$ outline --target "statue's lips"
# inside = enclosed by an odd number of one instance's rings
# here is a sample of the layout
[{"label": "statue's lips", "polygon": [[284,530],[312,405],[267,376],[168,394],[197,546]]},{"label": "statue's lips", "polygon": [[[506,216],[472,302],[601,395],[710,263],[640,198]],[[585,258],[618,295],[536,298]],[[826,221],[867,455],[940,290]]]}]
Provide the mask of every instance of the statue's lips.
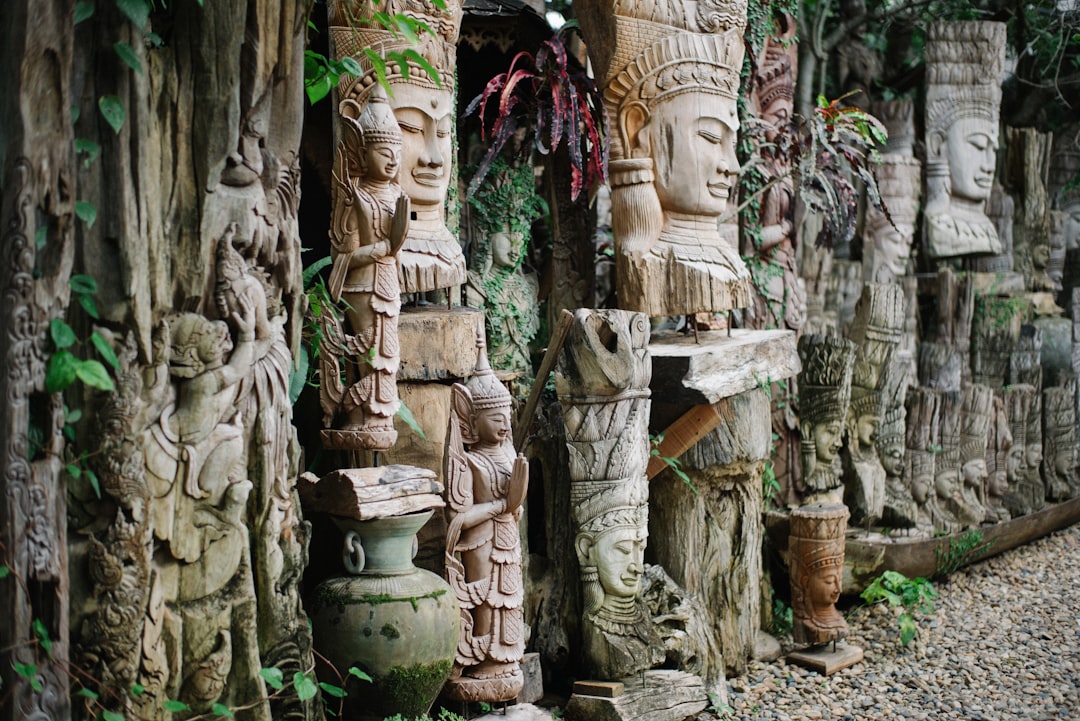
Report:
[{"label": "statue's lips", "polygon": [[993,182],[993,176],[979,176],[974,179],[976,184],[977,185],[982,188],[992,188]]},{"label": "statue's lips", "polygon": [[727,199],[730,195],[731,184],[724,182],[715,182],[713,183],[708,183],[707,186],[709,192],[712,196],[723,199]]},{"label": "statue's lips", "polygon": [[411,175],[418,184],[433,187],[437,187],[441,185],[442,176],[438,174],[423,172],[415,172]]}]

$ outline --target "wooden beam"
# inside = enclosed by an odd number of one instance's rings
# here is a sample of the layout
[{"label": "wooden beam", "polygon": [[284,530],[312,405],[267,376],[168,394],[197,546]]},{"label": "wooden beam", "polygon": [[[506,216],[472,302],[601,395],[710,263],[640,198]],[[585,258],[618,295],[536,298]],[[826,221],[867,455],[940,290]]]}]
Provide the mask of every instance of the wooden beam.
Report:
[{"label": "wooden beam", "polygon": [[514,424],[514,446],[517,451],[521,450],[548,376],[552,370],[568,334],[573,320],[573,315],[568,309],[563,309],[560,314],[539,369],[523,411]]},{"label": "wooden beam", "polygon": [[700,404],[692,407],[662,432],[663,439],[657,447],[659,454],[650,456],[646,472],[648,479],[652,479],[667,466],[662,458],[677,458],[719,425],[722,418],[715,404]]}]

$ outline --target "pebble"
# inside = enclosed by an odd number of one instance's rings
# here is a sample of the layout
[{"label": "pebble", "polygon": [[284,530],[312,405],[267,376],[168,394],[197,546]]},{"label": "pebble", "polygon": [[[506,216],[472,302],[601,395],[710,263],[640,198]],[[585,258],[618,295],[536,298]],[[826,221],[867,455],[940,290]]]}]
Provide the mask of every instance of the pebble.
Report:
[{"label": "pebble", "polygon": [[827,678],[786,663],[783,658],[770,662],[753,661],[743,676],[727,680],[732,690],[727,709],[720,709],[716,718],[726,721],[752,721],[787,718],[832,721],[872,721],[895,719],[918,721],[1028,721],[1080,719],[1080,524],[967,568],[933,584],[939,593],[933,614],[917,616],[918,634],[906,649],[899,641],[895,608],[858,606],[848,612],[849,643],[863,647],[865,661]]}]

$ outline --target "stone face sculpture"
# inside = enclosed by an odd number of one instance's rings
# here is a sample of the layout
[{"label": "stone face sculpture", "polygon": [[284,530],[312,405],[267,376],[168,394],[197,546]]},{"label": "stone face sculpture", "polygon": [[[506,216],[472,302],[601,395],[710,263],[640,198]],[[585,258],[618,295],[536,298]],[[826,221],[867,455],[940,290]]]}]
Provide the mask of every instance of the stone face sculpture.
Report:
[{"label": "stone face sculpture", "polygon": [[651,363],[648,352],[649,324],[645,314],[613,310],[578,310],[556,369],[556,387],[563,410],[570,464],[571,500],[577,554],[584,591],[583,636],[586,669],[601,679],[618,679],[658,665],[664,660],[663,646],[642,599],[641,583],[648,532],[648,481],[644,473],[649,459],[648,432]]},{"label": "stone face sculpture", "polygon": [[511,396],[492,371],[481,339],[475,373],[465,384],[454,384],[445,463],[447,503],[446,575],[461,607],[461,632],[453,675],[447,686],[450,697],[462,701],[506,702],[515,698],[524,684],[519,664],[526,642],[523,609],[522,561],[518,525],[528,485],[528,466],[524,456],[514,454],[510,421]]},{"label": "stone face sculpture", "polygon": [[914,239],[921,187],[921,163],[912,157],[886,154],[882,156],[882,164],[876,168],[879,191],[891,215],[892,222],[872,204],[868,204],[864,229],[863,266],[863,277],[866,282],[885,283],[897,283],[909,273],[911,252]]},{"label": "stone face sculpture", "polygon": [[[398,438],[392,422],[399,405],[395,378],[400,360],[397,322],[401,304],[397,257],[409,229],[409,198],[397,182],[403,137],[381,87],[373,93],[363,111],[351,98],[340,101],[342,139],[338,147],[334,173],[335,189],[331,237],[333,265],[329,280],[330,299],[345,301],[345,315],[352,334],[346,335],[332,310],[323,311],[319,319],[323,335],[320,357],[321,378],[320,396],[324,414],[324,444],[329,448],[388,450]],[[330,430],[339,415],[344,417],[340,430]],[[343,363],[349,368],[344,386],[340,369]]]},{"label": "stone face sculpture", "polygon": [[[754,308],[754,326],[760,328],[786,328],[798,331],[802,326],[806,311],[806,297],[797,270],[794,225],[794,186],[789,161],[783,153],[766,146],[762,153],[765,164],[765,180],[776,184],[765,191],[761,199],[761,226],[758,241],[754,251],[758,261],[754,266],[756,294]],[[797,46],[795,42],[795,18],[785,14],[780,20],[782,31],[779,36],[767,38],[751,95],[751,103],[759,120],[767,126],[763,137],[767,144],[774,144],[792,122],[794,111],[795,66],[797,62]]]},{"label": "stone face sculpture", "polygon": [[840,595],[845,543],[845,534],[848,511],[842,504],[816,503],[795,509],[791,514],[789,549],[793,620],[793,637],[796,643],[821,644],[845,638],[849,631],[845,620],[834,606]]},{"label": "stone face sculpture", "polygon": [[1006,37],[1004,23],[966,21],[932,23],[926,42],[927,70],[926,126],[927,186],[925,220],[925,249],[931,259],[976,254],[999,254],[1002,248],[995,229],[984,212],[993,183],[998,137],[998,121]]},{"label": "stone face sculpture", "polygon": [[1071,379],[1062,385],[1045,389],[1043,393],[1044,439],[1044,463],[1047,498],[1053,501],[1060,501],[1075,497],[1080,493],[1080,480],[1077,476],[1076,465],[1076,379]]},{"label": "stone face sculpture", "polygon": [[986,461],[988,434],[993,417],[993,392],[989,387],[971,383],[963,389],[963,403],[961,411],[961,435],[960,456],[962,488],[961,493],[965,506],[972,510],[972,523],[980,523],[987,518],[985,485],[990,473]]},{"label": "stone face sculpture", "polygon": [[[446,225],[446,198],[451,177],[456,43],[462,15],[460,2],[450,0],[442,10],[429,0],[409,0],[400,6],[390,3],[368,3],[355,0],[337,0],[330,4],[330,32],[336,57],[353,57],[365,71],[359,79],[343,74],[339,87],[339,98],[364,105],[378,82],[378,74],[363,50],[372,48],[379,52],[414,50],[438,72],[439,85],[420,64],[410,61],[407,77],[393,60],[385,65],[385,76],[393,91],[390,103],[404,136],[401,158],[401,187],[411,200],[414,216],[398,258],[402,293],[426,292],[458,285],[466,281],[465,261],[460,245]],[[401,12],[428,25],[433,33],[420,33],[414,47],[404,35],[384,29],[372,18],[376,11]]]},{"label": "stone face sculpture", "polygon": [[1007,520],[1011,517],[1008,510],[1004,505],[1004,499],[1008,492],[1008,468],[1009,457],[1013,444],[1013,439],[1002,396],[995,391],[991,413],[986,455],[987,477],[985,492],[987,520],[992,522]]},{"label": "stone face sculpture", "polygon": [[736,110],[743,51],[742,31],[746,20],[746,2],[712,0],[695,4],[591,0],[574,9],[592,42],[589,49],[604,90],[604,100],[612,124],[611,153],[612,212],[620,307],[654,316],[725,310],[749,305],[753,294],[749,274],[738,253],[733,216],[722,231],[717,228],[718,219],[733,212],[738,164],[734,146],[739,125]]},{"label": "stone face sculpture", "polygon": [[839,500],[842,495],[838,453],[841,444],[851,391],[850,386],[856,347],[852,342],[839,337],[810,334],[799,337],[798,348],[802,369],[799,375],[801,444],[806,502],[812,503],[819,500]]},{"label": "stone face sculpture", "polygon": [[842,454],[845,502],[850,509],[853,523],[873,523],[881,518],[885,501],[886,472],[879,458],[876,442],[884,411],[883,391],[887,381],[886,374],[892,370],[892,359],[903,332],[905,298],[900,285],[866,283],[857,307],[849,338],[857,347],[851,381],[851,397],[845,421],[846,440]]}]

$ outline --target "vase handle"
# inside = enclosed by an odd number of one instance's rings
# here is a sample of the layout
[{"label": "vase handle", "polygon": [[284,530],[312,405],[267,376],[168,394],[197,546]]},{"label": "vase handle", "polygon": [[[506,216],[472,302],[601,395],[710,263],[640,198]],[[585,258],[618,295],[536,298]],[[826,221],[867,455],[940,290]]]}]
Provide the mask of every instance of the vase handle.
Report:
[{"label": "vase handle", "polygon": [[365,553],[361,543],[361,537],[354,531],[348,531],[345,537],[342,558],[345,569],[350,573],[356,575],[360,575],[364,569],[366,561]]}]

